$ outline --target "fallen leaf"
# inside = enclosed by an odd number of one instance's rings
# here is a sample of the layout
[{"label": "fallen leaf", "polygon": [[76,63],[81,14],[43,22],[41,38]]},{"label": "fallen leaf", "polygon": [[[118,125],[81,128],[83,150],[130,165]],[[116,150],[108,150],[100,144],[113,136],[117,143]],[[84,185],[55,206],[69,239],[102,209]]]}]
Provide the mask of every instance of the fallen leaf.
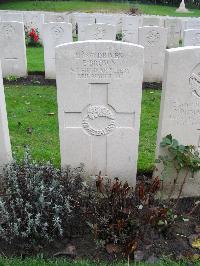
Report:
[{"label": "fallen leaf", "polygon": [[50,116],[56,115],[55,114],[54,112],[50,112],[46,114]]},{"label": "fallen leaf", "polygon": [[188,240],[189,240],[190,245],[194,248],[200,249],[200,234],[196,234],[189,236]]},{"label": "fallen leaf", "polygon": [[30,127],[26,129],[26,131],[28,134],[32,134],[33,130],[33,129],[34,128]]}]

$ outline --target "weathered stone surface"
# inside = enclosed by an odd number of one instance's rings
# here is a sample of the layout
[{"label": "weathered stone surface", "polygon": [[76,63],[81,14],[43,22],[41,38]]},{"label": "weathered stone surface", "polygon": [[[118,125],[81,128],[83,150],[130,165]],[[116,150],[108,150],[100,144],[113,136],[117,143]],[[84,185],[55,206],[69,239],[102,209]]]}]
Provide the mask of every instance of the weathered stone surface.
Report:
[{"label": "weathered stone surface", "polygon": [[0,172],[2,171],[2,167],[6,164],[10,162],[12,160],[12,156],[10,140],[9,133],[7,117],[6,106],[4,91],[4,89],[2,77],[1,64],[0,65],[0,122],[0,152]]},{"label": "weathered stone surface", "polygon": [[6,22],[10,21],[23,22],[23,14],[21,13],[15,13],[3,12],[5,13],[1,13],[1,21],[6,21]]},{"label": "weathered stone surface", "polygon": [[144,55],[145,59],[144,68],[144,81],[147,82],[160,82],[162,81],[164,68],[165,50],[167,45],[167,29],[160,27],[155,26],[153,27],[145,26],[147,27],[143,27],[139,28],[139,44],[143,46],[144,46]]},{"label": "weathered stone surface", "polygon": [[142,24],[143,28],[145,26],[163,26],[163,22],[161,18],[159,16],[155,17],[157,16],[145,16],[144,15]]},{"label": "weathered stone surface", "polygon": [[117,176],[122,177],[134,185],[136,178],[139,137],[140,114],[142,90],[143,56],[143,47],[127,43],[107,41],[87,41],[61,45],[56,48],[56,68],[57,92],[59,119],[59,132],[60,138],[61,160],[62,168],[69,164],[73,167],[78,166],[81,162],[85,164],[86,175],[93,176],[101,171],[103,175],[107,175],[112,178]]},{"label": "weathered stone surface", "polygon": [[70,18],[69,14],[65,13],[45,13],[44,16],[44,23],[57,22],[63,22],[70,23]]},{"label": "weathered stone surface", "polygon": [[24,28],[24,24],[20,22],[1,22],[0,25],[0,49],[1,51],[0,56],[2,67],[3,77],[7,77],[7,76],[11,75],[19,77],[22,77],[27,75],[27,69],[26,52],[25,39]]},{"label": "weathered stone surface", "polygon": [[167,47],[170,48],[174,48],[179,47],[179,42],[181,38],[181,21],[179,19],[173,18],[166,18],[165,21],[165,28],[169,29],[168,30],[167,39]]},{"label": "weathered stone surface", "polygon": [[113,42],[116,38],[116,26],[115,26],[108,24],[104,24],[98,23],[100,24],[95,24],[87,25],[85,28],[85,32],[83,40],[113,40]]},{"label": "weathered stone surface", "polygon": [[138,16],[124,16],[122,19],[122,39],[123,41],[133,43],[138,44],[138,30],[140,21],[140,17]]},{"label": "weathered stone surface", "polygon": [[184,33],[183,46],[200,46],[200,29],[191,29],[189,30],[185,30]]},{"label": "weathered stone surface", "polygon": [[76,14],[74,17],[75,20],[78,27],[78,39],[79,41],[83,41],[84,40],[85,32],[85,27],[89,24],[95,24],[95,19],[94,15],[85,14],[81,13],[83,14]]},{"label": "weathered stone surface", "polygon": [[[159,125],[157,139],[157,157],[161,154],[167,154],[164,149],[159,147],[159,143],[161,142],[162,138],[169,134],[170,134],[182,144],[185,145],[194,145],[199,151],[200,143],[200,68],[200,47],[185,47],[183,48],[177,48],[166,50],[166,56],[163,87],[160,111]],[[196,173],[191,179],[191,175],[188,176],[186,183],[183,189],[183,196],[199,196],[200,192],[200,174]],[[186,173],[185,171],[180,173],[176,184],[173,183],[176,175],[175,170],[171,169],[172,170],[168,177],[164,179],[164,187],[163,192],[168,195],[172,185],[176,189],[172,196],[177,196]],[[158,169],[154,174],[160,176],[162,171],[162,165],[158,164]]]},{"label": "weathered stone surface", "polygon": [[43,34],[44,52],[45,72],[45,78],[51,79],[55,79],[56,75],[55,64],[55,47],[60,44],[72,42],[72,26],[70,23],[60,22],[52,22],[50,23],[44,23],[43,26]]}]

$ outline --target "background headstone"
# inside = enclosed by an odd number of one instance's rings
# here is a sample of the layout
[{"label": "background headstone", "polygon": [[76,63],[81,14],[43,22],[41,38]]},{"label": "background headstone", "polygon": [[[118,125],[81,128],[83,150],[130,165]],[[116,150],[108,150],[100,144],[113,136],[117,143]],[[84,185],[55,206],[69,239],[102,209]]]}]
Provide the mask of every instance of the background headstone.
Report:
[{"label": "background headstone", "polygon": [[85,27],[89,24],[95,24],[95,19],[94,15],[87,14],[83,14],[84,13],[80,14],[76,14],[75,19],[76,23],[78,27],[78,40],[80,41],[84,40],[85,36],[84,38],[85,32]]},{"label": "background headstone", "polygon": [[138,44],[138,36],[139,20],[139,16],[124,16],[122,19],[122,39],[123,41],[133,43]]},{"label": "background headstone", "polygon": [[144,66],[144,81],[147,82],[160,82],[162,81],[164,68],[165,50],[167,45],[167,29],[165,28],[155,26],[153,27],[145,26],[147,27],[143,27],[139,28],[139,44],[143,46],[144,48],[144,57],[145,61]]},{"label": "background headstone", "polygon": [[139,136],[140,114],[142,91],[143,57],[143,47],[127,43],[108,41],[87,41],[62,45],[56,48],[56,67],[57,93],[59,120],[59,129],[61,153],[61,160],[62,168],[69,164],[73,167],[78,166],[81,162],[85,164],[85,170],[87,175],[92,176],[96,175],[100,171],[111,178],[118,176],[128,180],[131,185],[135,184],[136,178]]},{"label": "background headstone", "polygon": [[1,63],[0,65],[0,172],[2,171],[2,167],[6,164],[10,162],[12,159],[12,154],[10,141],[8,125],[7,117],[6,104],[5,99],[3,82],[2,78]]},{"label": "background headstone", "polygon": [[159,16],[157,17],[149,16],[145,16],[144,15],[142,24],[143,28],[145,26],[163,26],[163,22]]},{"label": "background headstone", "polygon": [[1,14],[1,21],[10,21],[23,22],[23,14],[21,13],[13,13],[5,12]]},{"label": "background headstone", "polygon": [[20,22],[0,22],[0,52],[1,50],[0,56],[2,67],[3,77],[7,77],[11,75],[19,77],[23,77],[27,75],[27,69],[26,50],[25,41],[24,24]]},{"label": "background headstone", "polygon": [[69,23],[70,22],[70,18],[69,14],[65,13],[48,13],[44,14],[44,23],[57,22],[65,22]]},{"label": "background headstone", "polygon": [[[200,151],[200,47],[185,47],[183,48],[177,48],[166,50],[165,70],[161,102],[159,124],[157,139],[157,155],[165,155],[165,151],[159,145],[163,137],[171,133],[173,137],[178,140],[180,144],[187,145],[192,145],[196,146],[197,150]],[[198,173],[192,177],[188,178],[183,190],[183,196],[199,196],[200,190],[200,174]],[[181,183],[186,173],[182,172],[179,176],[176,184],[174,184],[175,173],[175,169],[172,169],[172,173],[169,173],[169,176],[164,179],[164,184],[163,193],[168,194],[172,186],[175,186],[175,192],[172,196],[176,196],[180,190]],[[160,176],[163,169],[160,164],[157,164],[158,170],[154,174]]]},{"label": "background headstone", "polygon": [[60,22],[52,22],[50,23],[44,23],[43,26],[43,33],[44,53],[45,73],[45,78],[51,79],[55,79],[56,75],[55,64],[55,47],[60,44],[72,42],[72,26],[70,23]]},{"label": "background headstone", "polygon": [[113,40],[113,42],[116,38],[116,26],[111,25],[107,24],[102,24],[101,23],[97,24],[87,25],[85,28],[85,33],[83,41],[84,40]]},{"label": "background headstone", "polygon": [[185,30],[184,33],[183,46],[200,46],[200,29],[191,29],[189,30]]},{"label": "background headstone", "polygon": [[166,18],[165,21],[165,28],[169,29],[168,30],[167,37],[167,47],[170,48],[174,48],[179,47],[179,42],[181,38],[181,23],[179,19],[173,18]]}]

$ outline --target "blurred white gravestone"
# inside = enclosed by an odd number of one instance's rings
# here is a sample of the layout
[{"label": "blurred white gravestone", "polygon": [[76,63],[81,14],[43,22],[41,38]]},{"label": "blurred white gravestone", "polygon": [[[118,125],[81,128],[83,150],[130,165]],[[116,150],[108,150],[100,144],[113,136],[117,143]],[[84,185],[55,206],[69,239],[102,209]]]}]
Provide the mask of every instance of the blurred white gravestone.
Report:
[{"label": "blurred white gravestone", "polygon": [[162,23],[162,19],[159,17],[147,16],[146,18],[144,15],[142,23],[143,28],[145,26],[163,26]]},{"label": "blurred white gravestone", "polygon": [[0,56],[2,67],[3,77],[7,77],[7,76],[11,75],[19,77],[22,77],[27,75],[27,67],[26,52],[25,39],[24,28],[24,24],[20,22],[0,22],[0,49],[1,51]]},{"label": "blurred white gravestone", "polygon": [[70,18],[69,14],[65,13],[48,13],[44,14],[44,23],[57,22],[64,22],[68,23],[70,22]]},{"label": "blurred white gravestone", "polygon": [[144,81],[147,82],[160,82],[162,81],[164,68],[165,50],[167,45],[167,29],[160,27],[155,26],[153,27],[146,26],[144,27],[139,28],[139,44],[143,46],[144,48],[144,56],[145,60],[144,67]]},{"label": "blurred white gravestone", "polygon": [[50,23],[44,23],[43,26],[43,35],[44,53],[45,73],[45,78],[51,79],[55,79],[56,75],[55,64],[55,50],[56,46],[64,43],[68,43],[73,41],[72,36],[72,24],[63,22],[52,22]]},{"label": "blurred white gravestone", "polygon": [[76,14],[75,16],[75,20],[77,24],[78,28],[78,39],[79,41],[83,41],[84,40],[85,32],[85,27],[89,24],[95,24],[95,17],[93,15],[85,14]]},{"label": "blurred white gravestone", "polygon": [[139,21],[140,17],[138,16],[126,16],[122,17],[122,39],[124,42],[128,42],[138,44],[138,35]]},{"label": "blurred white gravestone", "polygon": [[168,30],[167,39],[167,47],[170,48],[174,48],[179,47],[179,42],[181,38],[181,26],[182,28],[181,21],[179,19],[173,18],[166,18],[165,21],[165,28],[169,29]]},{"label": "blurred white gravestone", "polygon": [[85,28],[85,33],[83,37],[83,40],[113,40],[113,42],[116,38],[116,26],[111,25],[107,24],[102,24],[101,23],[97,24],[87,25]]},{"label": "blurred white gravestone", "polygon": [[8,125],[7,117],[6,104],[5,99],[3,82],[2,78],[1,63],[0,64],[0,122],[1,120],[0,125],[0,172],[2,171],[2,167],[6,164],[10,162],[12,159],[12,154],[10,141]]},{"label": "blurred white gravestone", "polygon": [[200,29],[191,29],[189,30],[185,30],[184,33],[183,46],[200,46]]},{"label": "blurred white gravestone", "polygon": [[23,14],[21,13],[11,13],[5,12],[1,14],[1,21],[5,21],[8,22],[10,21],[23,22]]},{"label": "blurred white gravestone", "polygon": [[200,19],[198,18],[189,18],[189,19],[185,21],[185,30],[188,29],[200,29]]},{"label": "blurred white gravestone", "polygon": [[57,91],[59,122],[60,147],[61,151],[61,161],[62,167],[69,165],[76,168],[81,162],[85,164],[86,175],[94,176],[100,171],[111,178],[118,176],[127,180],[131,185],[135,184],[136,179],[139,135],[141,101],[142,93],[143,59],[143,47],[136,45],[126,43],[109,41],[87,41],[61,45],[56,48],[56,69]]},{"label": "blurred white gravestone", "polygon": [[[200,47],[186,47],[182,48],[177,48],[166,50],[166,56],[163,87],[162,92],[159,123],[157,138],[157,156],[167,154],[164,149],[159,147],[160,142],[166,135],[171,134],[174,138],[178,140],[180,144],[187,145],[192,145],[196,146],[196,149],[200,151]],[[177,196],[184,178],[185,176],[185,171],[181,172],[176,183],[174,184],[176,174],[174,167],[169,174],[168,178],[165,176],[163,190],[164,194],[168,194],[170,190],[174,185],[175,191],[172,196],[175,197]],[[200,174],[198,171],[193,177],[189,175],[183,190],[183,196],[199,196],[200,192]],[[158,164],[158,170],[153,174],[160,176],[163,170],[162,165]]]}]

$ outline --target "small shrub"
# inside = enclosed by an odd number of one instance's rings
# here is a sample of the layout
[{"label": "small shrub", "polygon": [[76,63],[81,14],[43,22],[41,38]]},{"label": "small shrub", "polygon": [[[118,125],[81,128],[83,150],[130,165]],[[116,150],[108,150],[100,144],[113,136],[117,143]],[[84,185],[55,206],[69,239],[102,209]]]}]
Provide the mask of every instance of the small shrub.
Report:
[{"label": "small shrub", "polygon": [[41,47],[41,44],[38,30],[33,28],[30,30],[27,28],[25,28],[25,32],[26,46],[31,47]]},{"label": "small shrub", "polygon": [[33,243],[39,241],[45,241],[49,242],[55,239],[60,238],[67,232],[69,226],[72,222],[73,217],[74,217],[77,205],[82,194],[81,191],[84,191],[85,187],[81,174],[83,170],[82,166],[79,168],[72,170],[69,168],[64,172],[54,168],[51,164],[41,165],[31,161],[29,152],[26,152],[23,160],[18,163],[15,161],[7,166],[4,171],[3,180],[2,178],[3,190],[0,199],[0,237],[10,242],[15,239],[21,239],[25,241],[29,240]]},{"label": "small shrub", "polygon": [[126,182],[121,182],[117,177],[113,183],[108,179],[106,183],[100,173],[96,180],[97,192],[91,200],[91,205],[90,213],[92,214],[88,223],[93,232],[94,238],[97,242],[102,244],[109,249],[108,253],[117,250],[115,249],[121,250],[121,253],[131,254],[136,248],[140,237],[141,239],[148,227],[161,231],[168,226],[174,221],[170,208],[169,210],[165,205],[155,201],[155,196],[160,187],[160,180],[157,178],[146,183],[142,181],[138,182],[135,190]]}]

